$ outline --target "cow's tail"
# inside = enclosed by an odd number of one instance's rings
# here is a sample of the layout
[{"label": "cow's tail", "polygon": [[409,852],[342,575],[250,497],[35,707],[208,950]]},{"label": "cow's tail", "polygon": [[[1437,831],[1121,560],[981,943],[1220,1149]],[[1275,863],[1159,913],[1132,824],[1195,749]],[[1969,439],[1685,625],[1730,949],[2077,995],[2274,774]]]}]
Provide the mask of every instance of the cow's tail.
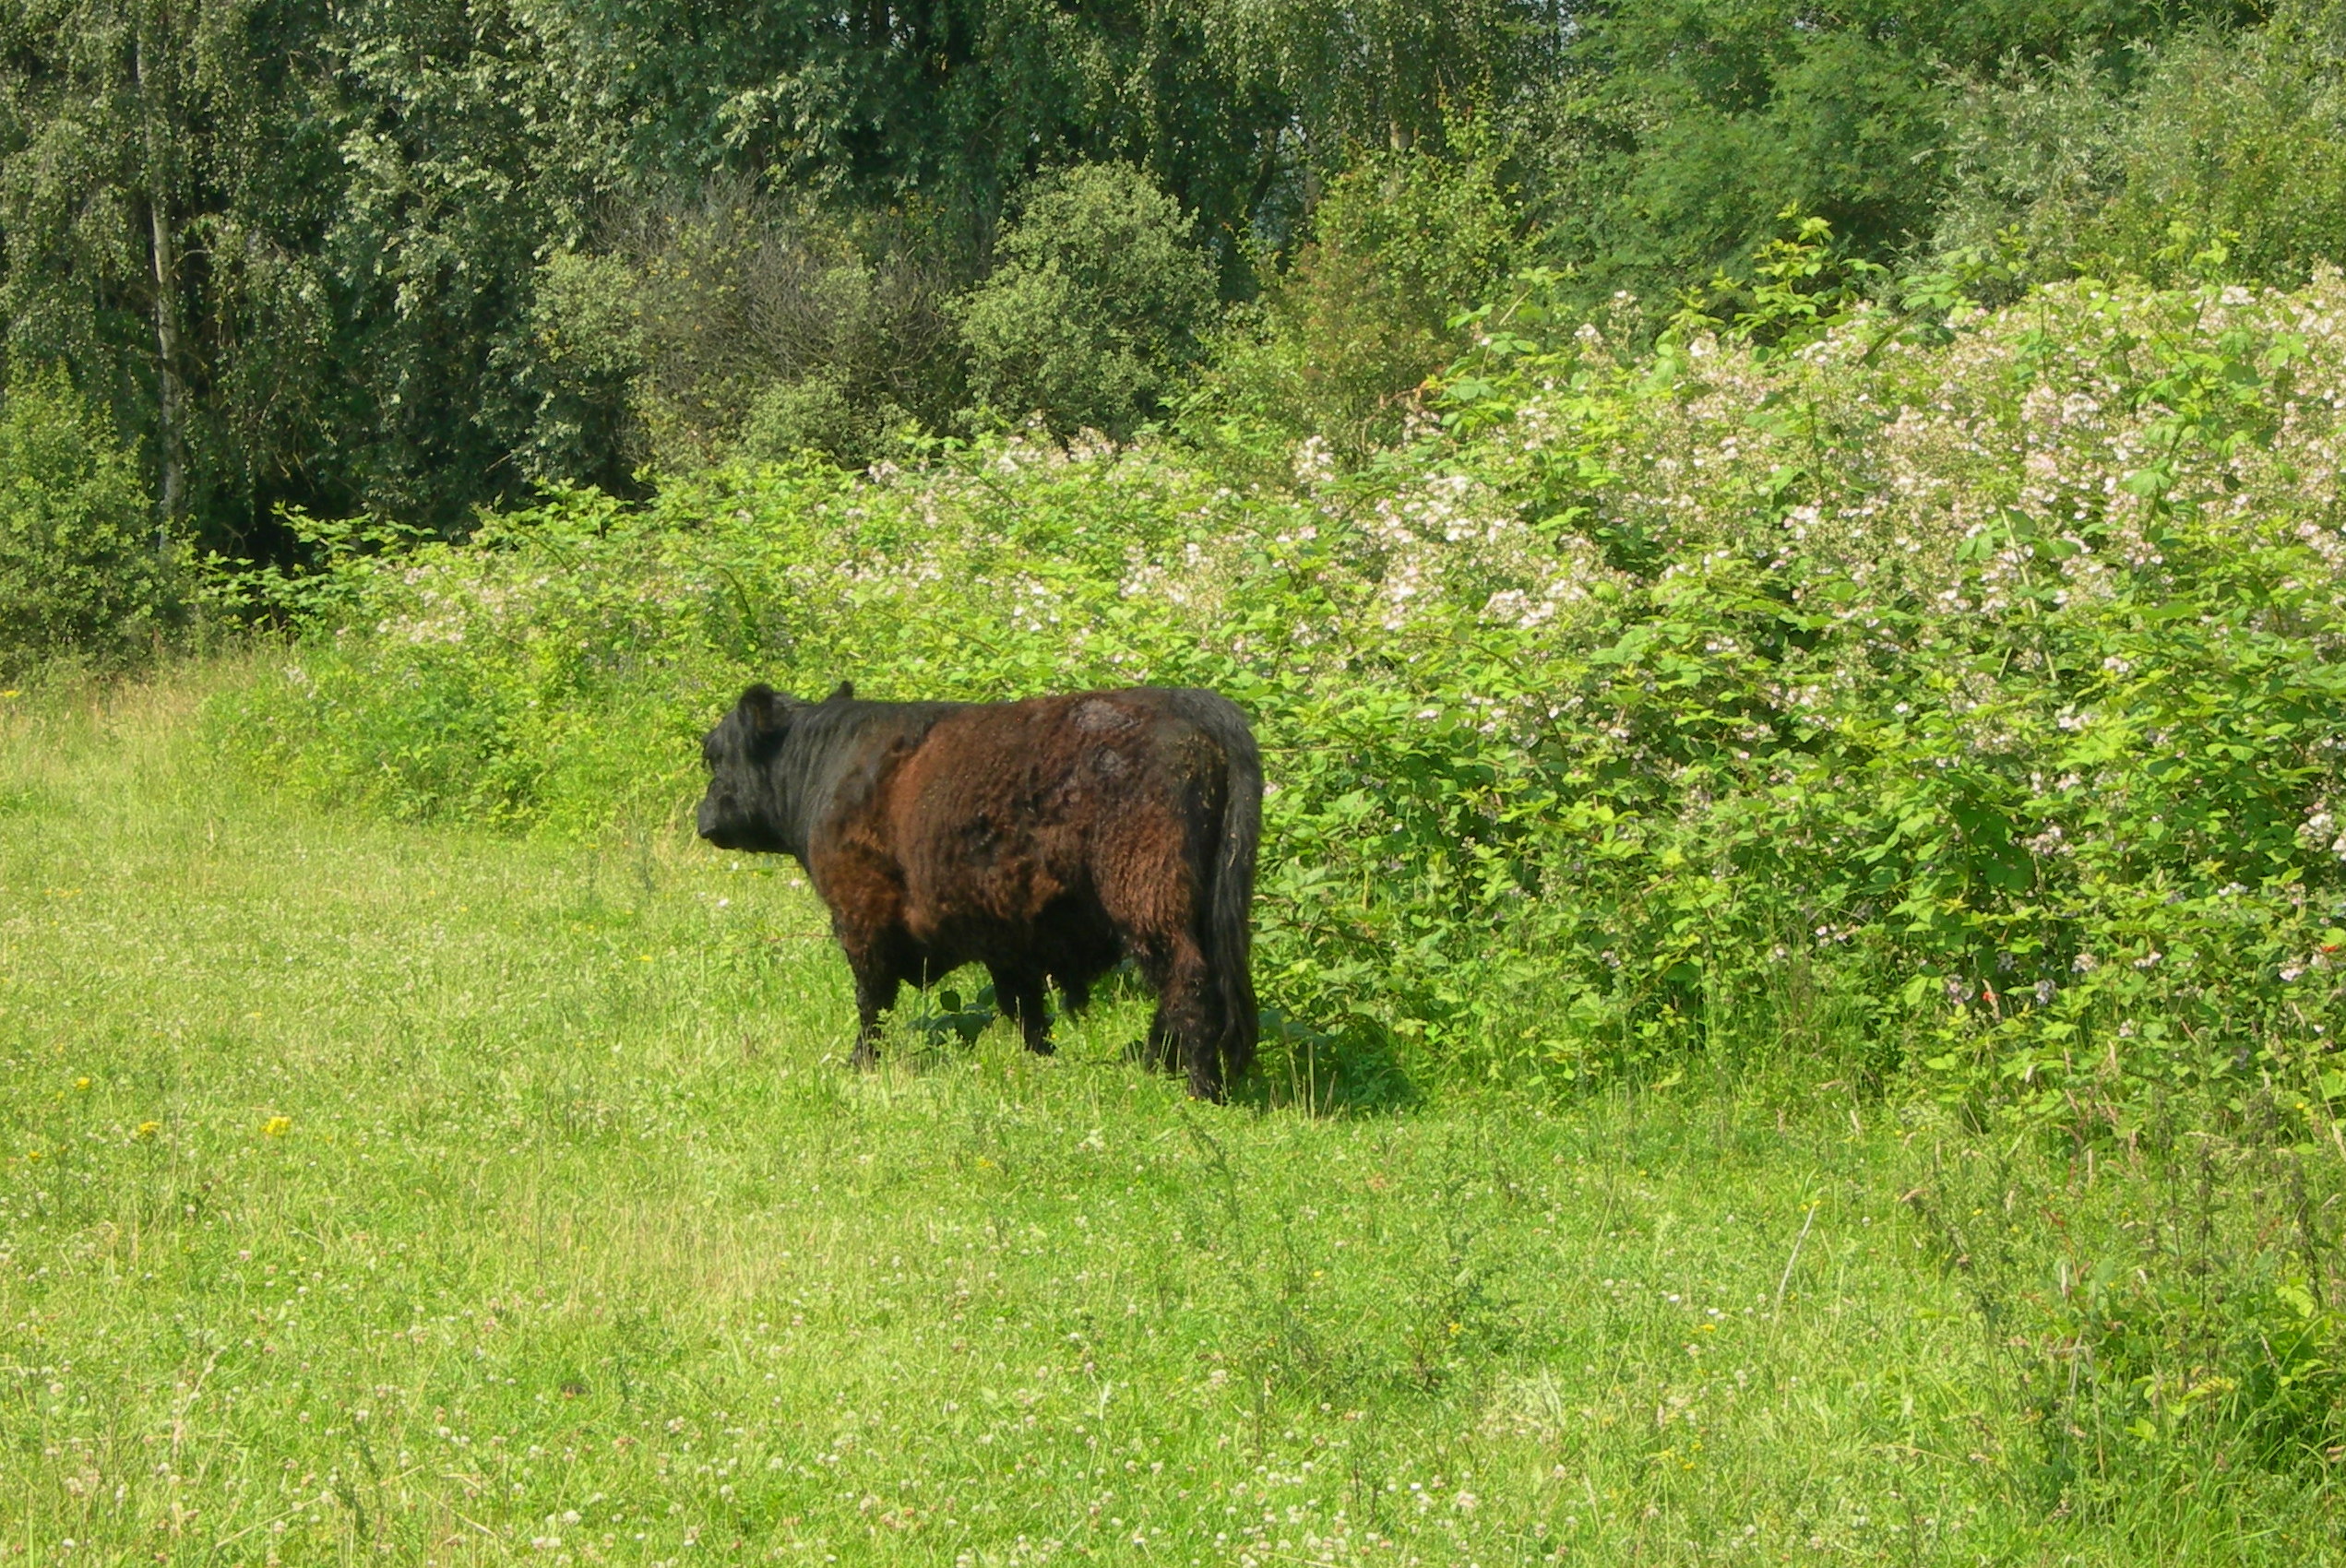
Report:
[{"label": "cow's tail", "polygon": [[1197,717],[1225,754],[1226,777],[1221,833],[1213,849],[1207,912],[1207,950],[1214,975],[1222,1026],[1220,1051],[1226,1079],[1242,1075],[1254,1063],[1259,1033],[1259,1015],[1251,973],[1251,909],[1261,827],[1261,806],[1264,781],[1259,748],[1242,711],[1225,699],[1209,695]]}]

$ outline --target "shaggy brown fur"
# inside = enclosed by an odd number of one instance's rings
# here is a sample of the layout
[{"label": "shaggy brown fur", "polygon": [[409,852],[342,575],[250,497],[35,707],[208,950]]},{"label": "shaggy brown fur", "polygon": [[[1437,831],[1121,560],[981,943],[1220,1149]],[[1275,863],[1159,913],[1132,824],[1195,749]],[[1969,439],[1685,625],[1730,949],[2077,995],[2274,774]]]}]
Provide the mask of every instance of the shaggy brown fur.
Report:
[{"label": "shaggy brown fur", "polygon": [[722,848],[792,854],[827,904],[855,980],[860,1019],[856,1061],[875,1061],[878,1021],[906,981],[923,986],[967,962],[988,968],[1001,1005],[1033,1051],[1050,1051],[1044,990],[1054,983],[1078,1010],[1094,982],[1124,956],[1131,956],[1160,996],[1147,1047],[1154,1061],[1185,1071],[1191,1094],[1211,1099],[1251,1063],[1259,1027],[1251,981],[1249,916],[1263,787],[1258,751],[1241,711],[1211,692],[1142,687],[992,705],[859,702],[846,684],[819,705],[804,702],[754,685],[703,742],[711,781],[697,814],[700,836]]}]

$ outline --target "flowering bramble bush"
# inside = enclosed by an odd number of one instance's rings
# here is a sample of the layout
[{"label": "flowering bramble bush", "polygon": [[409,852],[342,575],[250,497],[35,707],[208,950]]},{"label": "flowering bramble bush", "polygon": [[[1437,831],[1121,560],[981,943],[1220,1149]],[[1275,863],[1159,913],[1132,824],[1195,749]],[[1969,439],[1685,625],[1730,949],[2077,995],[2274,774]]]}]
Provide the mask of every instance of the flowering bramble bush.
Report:
[{"label": "flowering bramble bush", "polygon": [[2304,1111],[2346,1089],[2333,1045],[2346,926],[2346,281],[2332,272],[2295,293],[2061,284],[1995,313],[1862,309],[1771,344],[1697,335],[1631,354],[1594,327],[1543,335],[1536,304],[1486,317],[1480,349],[1449,377],[1441,429],[1348,474],[1305,445],[1291,488],[1230,487],[1176,449],[992,445],[855,478],[804,465],[678,481],[636,509],[587,492],[489,519],[468,543],[338,552],[324,577],[295,586],[309,626],[282,670],[220,705],[221,741],[312,793],[409,816],[458,816],[569,834],[681,812],[696,793],[694,738],[752,677],[814,692],[849,676],[869,695],[992,697],[1137,681],[1215,685],[1254,713],[1269,755],[1260,980],[1290,1027],[1359,1074],[1399,1057],[1411,1072],[1562,1082],[1668,1066],[1688,1051],[1852,1050],[1858,1071],[1918,1070],[1954,1099],[1994,1097],[2123,1133],[2149,1086],[2276,1092]]}]

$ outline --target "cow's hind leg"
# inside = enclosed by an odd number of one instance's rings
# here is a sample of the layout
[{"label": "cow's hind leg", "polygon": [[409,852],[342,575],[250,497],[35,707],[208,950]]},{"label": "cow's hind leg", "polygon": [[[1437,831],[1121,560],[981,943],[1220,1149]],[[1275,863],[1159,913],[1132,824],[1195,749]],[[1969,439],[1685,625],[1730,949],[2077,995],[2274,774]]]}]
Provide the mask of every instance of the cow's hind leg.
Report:
[{"label": "cow's hind leg", "polygon": [[1185,932],[1161,944],[1148,944],[1139,955],[1141,968],[1160,997],[1146,1049],[1151,1060],[1171,1070],[1177,1064],[1185,1072],[1192,1097],[1215,1101],[1223,1096],[1215,997],[1204,955],[1194,939]]},{"label": "cow's hind leg", "polygon": [[1054,1050],[1049,1037],[1049,1016],[1046,1004],[1044,978],[1039,970],[1015,969],[989,966],[998,1005],[1003,1015],[1018,1025],[1026,1049],[1039,1054],[1050,1054]]}]

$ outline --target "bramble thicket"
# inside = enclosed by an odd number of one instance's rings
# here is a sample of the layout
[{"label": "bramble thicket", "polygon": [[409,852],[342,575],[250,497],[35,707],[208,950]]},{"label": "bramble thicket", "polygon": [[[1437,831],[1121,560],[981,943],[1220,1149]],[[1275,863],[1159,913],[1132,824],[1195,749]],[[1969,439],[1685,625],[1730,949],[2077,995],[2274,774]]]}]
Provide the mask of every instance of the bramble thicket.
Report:
[{"label": "bramble thicket", "polygon": [[1828,305],[1792,289],[1717,330],[1693,319],[1649,350],[1547,308],[1538,277],[1493,314],[1416,439],[1349,473],[1300,448],[1292,487],[1225,484],[1173,445],[994,441],[851,476],[817,463],[717,469],[668,484],[640,507],[581,491],[487,518],[470,541],[381,547],[315,524],[323,573],[233,580],[314,632],[211,719],[222,743],[306,791],[393,814],[582,835],[672,821],[695,789],[693,738],[752,677],[813,692],[848,675],[870,695],[994,697],[1092,683],[1209,683],[1255,713],[1270,758],[1260,976],[1290,1044],[1370,1094],[1376,1075],[1563,1083],[1669,1072],[1686,1051],[1848,1051],[1863,1074],[1913,1070],[1946,1098],[2012,1104],[2108,1137],[2157,1094],[2189,1089],[2301,1119],[2346,1089],[2332,1043],[2346,910],[2340,402],[2346,398],[2346,281],[2331,271],[2298,291],[2066,282],[1989,312],[1924,288],[1905,306]]}]

